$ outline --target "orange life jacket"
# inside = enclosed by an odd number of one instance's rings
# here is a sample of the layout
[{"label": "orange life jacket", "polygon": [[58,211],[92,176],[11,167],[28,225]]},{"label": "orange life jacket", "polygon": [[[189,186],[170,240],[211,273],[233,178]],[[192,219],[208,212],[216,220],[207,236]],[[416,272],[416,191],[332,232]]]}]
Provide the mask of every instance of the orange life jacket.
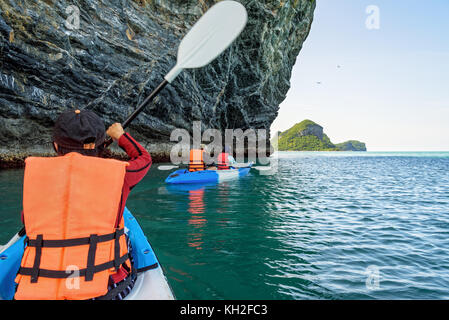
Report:
[{"label": "orange life jacket", "polygon": [[205,170],[204,154],[204,150],[192,149],[190,152],[190,154],[189,171],[200,171]]},{"label": "orange life jacket", "polygon": [[218,164],[217,166],[218,170],[225,170],[230,169],[228,156],[230,155],[227,153],[222,152],[222,153],[219,154],[218,159]]},{"label": "orange life jacket", "polygon": [[127,163],[115,160],[84,156],[77,153],[70,153],[64,156],[50,158],[30,157],[26,159],[23,195],[23,212],[27,238],[27,244],[16,280],[18,284],[15,299],[49,299],[53,300],[66,299],[89,299],[107,294],[109,277],[124,263],[130,267],[124,230],[123,217],[117,228],[116,222]]}]

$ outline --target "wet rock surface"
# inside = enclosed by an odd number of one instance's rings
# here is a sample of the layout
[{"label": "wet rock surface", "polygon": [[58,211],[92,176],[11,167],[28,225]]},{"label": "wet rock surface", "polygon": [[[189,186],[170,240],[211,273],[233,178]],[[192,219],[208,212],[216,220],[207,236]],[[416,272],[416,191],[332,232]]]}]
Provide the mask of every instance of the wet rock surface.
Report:
[{"label": "wet rock surface", "polygon": [[[201,15],[217,1],[170,0],[81,0],[77,1],[53,0],[36,1],[22,0],[1,0],[0,8],[0,160],[11,164],[20,163],[25,156],[51,154],[51,133],[54,122],[59,113],[68,108],[88,108],[100,114],[107,125],[122,121],[162,81],[165,74],[175,65],[178,43]],[[290,86],[291,69],[310,30],[315,4],[314,0],[264,1],[242,1],[249,14],[248,25],[237,41],[216,60],[204,68],[185,71],[157,97],[155,101],[130,126],[129,131],[149,149],[156,161],[167,160],[170,148],[170,133],[176,128],[192,130],[192,121],[201,121],[203,128],[269,129]],[[79,27],[76,18],[79,10]]]}]

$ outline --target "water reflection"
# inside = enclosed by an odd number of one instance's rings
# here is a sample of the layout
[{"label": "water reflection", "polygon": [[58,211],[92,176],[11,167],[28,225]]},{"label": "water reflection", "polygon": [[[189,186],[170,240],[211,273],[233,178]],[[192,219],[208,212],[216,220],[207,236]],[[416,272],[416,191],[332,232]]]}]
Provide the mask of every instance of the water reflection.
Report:
[{"label": "water reflection", "polygon": [[202,246],[204,242],[203,238],[204,232],[204,227],[206,226],[207,220],[205,216],[206,211],[205,200],[206,189],[207,185],[203,184],[180,184],[178,185],[167,185],[166,190],[172,194],[178,196],[187,197],[187,211],[189,215],[187,223],[194,228],[188,235],[187,243],[189,247],[199,250],[203,250]]},{"label": "water reflection", "polygon": [[205,207],[204,198],[205,188],[203,187],[197,190],[190,190],[188,198],[189,198],[189,204],[188,211],[191,215],[188,221],[189,224],[193,226],[196,232],[190,234],[191,238],[189,240],[188,245],[198,250],[202,250],[204,227],[207,221],[204,215],[205,211]]},{"label": "water reflection", "polygon": [[[188,238],[187,243],[189,247],[201,250],[204,248],[204,234],[207,228],[214,228],[216,224],[221,227],[227,227],[229,223],[229,216],[232,207],[231,198],[232,188],[227,182],[222,183],[196,184],[189,184],[169,185],[164,188],[167,192],[177,197],[177,202],[188,204],[182,211],[189,214],[187,222],[191,230],[188,234]],[[220,215],[215,215],[207,217],[206,202],[210,213],[215,212]]]}]

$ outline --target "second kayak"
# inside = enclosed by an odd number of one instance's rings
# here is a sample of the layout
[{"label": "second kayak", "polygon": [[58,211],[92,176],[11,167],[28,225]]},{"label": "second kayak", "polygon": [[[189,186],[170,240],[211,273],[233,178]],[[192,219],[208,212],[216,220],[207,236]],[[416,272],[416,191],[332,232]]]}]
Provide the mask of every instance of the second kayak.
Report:
[{"label": "second kayak", "polygon": [[249,172],[252,166],[252,162],[246,167],[238,168],[234,168],[227,170],[209,170],[195,171],[191,172],[186,169],[181,169],[176,171],[171,174],[166,178],[165,182],[169,184],[178,184],[201,183],[216,183],[240,178],[246,176]]}]

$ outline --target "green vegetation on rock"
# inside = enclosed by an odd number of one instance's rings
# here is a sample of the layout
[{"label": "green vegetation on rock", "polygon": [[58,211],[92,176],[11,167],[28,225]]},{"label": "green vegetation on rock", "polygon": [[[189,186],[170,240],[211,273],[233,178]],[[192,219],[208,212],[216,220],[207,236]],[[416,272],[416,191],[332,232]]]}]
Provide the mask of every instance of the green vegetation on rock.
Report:
[{"label": "green vegetation on rock", "polygon": [[341,151],[366,151],[366,147],[365,143],[355,140],[352,140],[337,144],[336,143],[337,148]]},{"label": "green vegetation on rock", "polygon": [[331,143],[329,138],[325,135],[321,141],[317,136],[311,135],[307,135],[300,137],[288,137],[290,138],[282,137],[279,141],[278,150],[283,151],[337,151],[336,147]]},{"label": "green vegetation on rock", "polygon": [[296,124],[286,131],[278,133],[278,139],[274,139],[272,142],[273,147],[277,150],[282,151],[366,151],[365,143],[353,140],[338,144],[333,144],[327,135],[323,131],[323,127],[310,120],[305,120]]},{"label": "green vegetation on rock", "polygon": [[306,130],[309,126],[320,126],[314,122],[310,120],[307,119],[302,121],[301,122],[296,124],[291,128],[286,131],[282,132],[281,131],[281,135],[285,135],[287,134],[294,135],[299,132]]}]

